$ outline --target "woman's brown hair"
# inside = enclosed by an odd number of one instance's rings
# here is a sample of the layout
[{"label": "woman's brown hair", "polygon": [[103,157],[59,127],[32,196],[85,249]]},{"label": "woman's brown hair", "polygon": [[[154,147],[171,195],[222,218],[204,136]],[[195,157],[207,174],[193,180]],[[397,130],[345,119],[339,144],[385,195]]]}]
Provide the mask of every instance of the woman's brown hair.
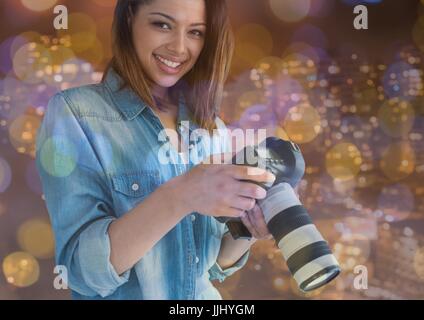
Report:
[{"label": "woman's brown hair", "polygon": [[[174,87],[170,88],[170,96],[174,103],[178,100],[178,96],[181,91],[184,95],[186,104],[193,116],[193,120],[201,127],[210,130],[215,129],[215,119],[218,114],[222,99],[224,83],[228,75],[234,48],[234,40],[227,11],[226,0],[204,0],[206,5],[207,19],[207,27],[204,47],[195,65]],[[115,10],[112,32],[112,47],[113,57],[107,69],[112,68],[124,80],[124,86],[128,86],[145,102],[149,105],[161,108],[156,103],[149,88],[148,81],[137,56],[132,39],[132,22],[131,18],[140,6],[149,4],[156,0],[118,0]]]}]

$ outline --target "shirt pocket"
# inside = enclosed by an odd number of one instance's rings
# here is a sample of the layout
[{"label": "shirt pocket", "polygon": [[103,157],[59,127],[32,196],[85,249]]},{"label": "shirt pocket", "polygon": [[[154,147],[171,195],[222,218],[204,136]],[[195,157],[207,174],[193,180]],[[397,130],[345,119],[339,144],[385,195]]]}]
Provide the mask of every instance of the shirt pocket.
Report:
[{"label": "shirt pocket", "polygon": [[120,216],[126,213],[132,209],[142,201],[158,187],[160,186],[161,182],[159,171],[142,171],[138,172],[116,174],[112,176],[113,194],[116,214]]}]

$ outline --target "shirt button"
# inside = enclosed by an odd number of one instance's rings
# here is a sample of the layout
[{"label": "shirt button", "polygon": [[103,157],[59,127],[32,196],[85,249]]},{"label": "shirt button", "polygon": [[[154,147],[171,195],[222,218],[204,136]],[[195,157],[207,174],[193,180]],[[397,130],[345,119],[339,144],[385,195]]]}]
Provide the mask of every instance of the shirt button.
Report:
[{"label": "shirt button", "polygon": [[199,263],[199,259],[196,255],[195,260],[196,264]]},{"label": "shirt button", "polygon": [[193,221],[194,222],[196,218],[194,214],[192,214],[191,217],[191,221]]},{"label": "shirt button", "polygon": [[131,188],[132,188],[133,191],[138,191],[139,189],[139,185],[136,183],[134,183]]}]

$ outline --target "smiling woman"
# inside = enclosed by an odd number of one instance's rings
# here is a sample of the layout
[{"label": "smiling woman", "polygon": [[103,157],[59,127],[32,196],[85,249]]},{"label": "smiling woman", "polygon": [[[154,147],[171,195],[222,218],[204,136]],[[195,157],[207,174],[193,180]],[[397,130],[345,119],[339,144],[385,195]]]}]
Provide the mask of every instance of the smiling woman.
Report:
[{"label": "smiling woman", "polygon": [[[204,4],[202,1],[183,1],[176,4],[181,9],[173,9],[169,3],[160,2],[146,6],[133,15],[133,41],[137,54],[139,60],[148,77],[154,81],[157,85],[164,88],[173,86],[179,79],[193,67],[199,56],[204,44],[203,30],[206,28],[206,20]],[[184,13],[175,18],[171,16],[172,12],[179,12]],[[193,17],[202,22],[190,23]],[[162,11],[154,12],[151,7]],[[166,14],[169,10],[170,14]]]},{"label": "smiling woman", "polygon": [[[217,165],[201,163],[212,156],[210,146],[217,141],[214,153],[228,152],[231,147],[223,122],[217,116],[224,82],[228,74],[233,42],[225,0],[119,0],[116,7],[113,28],[113,57],[101,83],[63,91],[51,99],[37,137],[37,166],[41,179],[47,207],[54,231],[57,263],[67,267],[69,284],[75,299],[221,299],[211,280],[221,281],[242,267],[248,259],[250,246],[254,241],[232,239],[225,226],[214,217],[255,217],[256,224],[246,222],[246,226],[256,238],[266,237],[268,231],[262,215],[257,212],[256,199],[265,198],[265,190],[258,185],[273,179],[264,169],[252,177],[250,167],[227,164]],[[223,129],[222,139],[215,139],[214,134],[206,134],[192,140],[192,135],[199,129],[206,133],[221,131],[214,128]],[[165,144],[170,161],[165,164],[160,161],[159,152]],[[168,128],[177,132],[166,139],[159,139]],[[171,145],[185,146],[182,153]],[[181,158],[192,159],[188,164]]]},{"label": "smiling woman", "polygon": [[187,106],[201,127],[211,129],[215,128],[215,120],[222,95],[222,87],[228,73],[234,45],[233,38],[225,6],[225,1],[213,1],[193,0],[177,1],[155,0],[141,0],[139,1],[119,1],[116,9],[113,30],[113,48],[114,56],[110,65],[139,96],[150,105],[156,106],[159,110],[163,110],[157,100],[166,101],[176,105],[179,97],[177,93],[183,91]]}]

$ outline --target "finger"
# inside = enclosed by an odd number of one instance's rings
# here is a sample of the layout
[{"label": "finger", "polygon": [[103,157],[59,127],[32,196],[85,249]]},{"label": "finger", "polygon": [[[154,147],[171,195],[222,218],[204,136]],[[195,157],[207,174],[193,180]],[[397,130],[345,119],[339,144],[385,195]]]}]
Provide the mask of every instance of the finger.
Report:
[{"label": "finger", "polygon": [[222,153],[214,154],[202,161],[203,164],[230,164],[232,163],[233,153],[229,152],[227,153]]},{"label": "finger", "polygon": [[251,210],[255,205],[255,199],[244,197],[237,197],[237,199],[230,205],[234,208],[239,209],[245,211]]},{"label": "finger", "polygon": [[249,231],[254,238],[258,239],[259,234],[258,236],[256,229],[253,226],[249,219],[247,214],[241,216],[241,219],[243,223]]},{"label": "finger", "polygon": [[251,225],[255,231],[256,236],[254,237],[257,239],[262,239],[263,237],[263,236],[260,232],[256,224],[256,222],[252,216],[252,210],[246,212],[247,217],[249,220]]},{"label": "finger", "polygon": [[263,214],[261,208],[257,205],[255,205],[253,209],[248,213],[249,217],[256,229],[259,234],[264,238],[264,237],[268,237],[270,234]]},{"label": "finger", "polygon": [[264,169],[257,167],[246,166],[236,165],[232,165],[231,171],[232,173],[233,178],[237,179],[238,180],[249,180],[254,181],[260,183],[271,183],[275,181],[275,175],[274,175],[270,172]]},{"label": "finger", "polygon": [[241,182],[237,182],[238,194],[240,196],[257,199],[263,199],[265,198],[267,193],[265,189],[258,185],[250,182],[243,182],[239,181]]}]

